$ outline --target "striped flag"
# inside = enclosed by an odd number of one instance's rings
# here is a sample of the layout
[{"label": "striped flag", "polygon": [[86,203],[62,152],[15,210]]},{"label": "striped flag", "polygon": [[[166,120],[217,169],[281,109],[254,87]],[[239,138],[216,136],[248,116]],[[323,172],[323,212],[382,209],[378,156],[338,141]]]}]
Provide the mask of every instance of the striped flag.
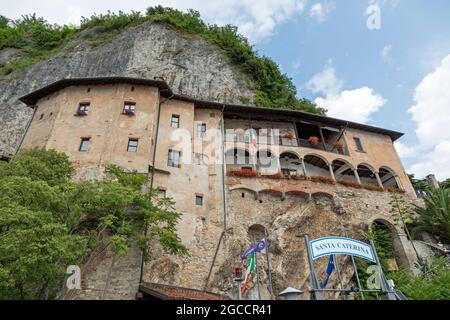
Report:
[{"label": "striped flag", "polygon": [[256,254],[254,251],[253,253],[251,253],[249,261],[248,259],[248,264],[247,269],[245,274],[245,278],[241,288],[241,293],[244,293],[247,285],[250,280],[250,276],[251,274],[255,269],[255,264]]}]

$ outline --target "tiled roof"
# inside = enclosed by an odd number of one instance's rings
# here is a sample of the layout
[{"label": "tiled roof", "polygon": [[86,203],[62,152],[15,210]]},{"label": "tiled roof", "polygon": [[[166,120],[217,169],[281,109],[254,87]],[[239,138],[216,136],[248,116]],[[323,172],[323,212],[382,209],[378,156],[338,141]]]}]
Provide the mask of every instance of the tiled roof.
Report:
[{"label": "tiled roof", "polygon": [[149,296],[154,299],[169,300],[231,300],[228,296],[209,292],[193,289],[162,284],[144,282],[139,287],[139,291]]}]

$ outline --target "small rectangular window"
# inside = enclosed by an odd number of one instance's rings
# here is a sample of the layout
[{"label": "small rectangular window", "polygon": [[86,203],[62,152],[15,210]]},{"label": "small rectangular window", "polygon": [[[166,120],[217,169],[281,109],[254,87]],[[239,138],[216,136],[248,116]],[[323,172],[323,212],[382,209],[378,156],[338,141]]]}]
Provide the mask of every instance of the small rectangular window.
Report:
[{"label": "small rectangular window", "polygon": [[197,124],[197,137],[201,138],[205,138],[206,136],[206,124],[204,123],[200,123],[202,124]]},{"label": "small rectangular window", "polygon": [[138,139],[130,139],[128,140],[128,144],[127,151],[130,152],[137,152],[138,143]]},{"label": "small rectangular window", "polygon": [[364,151],[360,138],[356,137],[353,138],[356,146],[356,150],[361,152]]},{"label": "small rectangular window", "polygon": [[87,115],[89,111],[90,107],[90,103],[88,102],[82,102],[84,103],[80,103],[77,110],[76,115],[83,116]]},{"label": "small rectangular window", "polygon": [[179,115],[172,115],[171,120],[171,127],[174,128],[179,128],[180,122]]},{"label": "small rectangular window", "polygon": [[89,148],[90,142],[90,138],[81,138],[81,142],[80,144],[79,151],[83,152],[87,152]]},{"label": "small rectangular window", "polygon": [[158,191],[158,197],[161,198],[166,198],[166,189],[162,188],[159,188]]},{"label": "small rectangular window", "polygon": [[195,200],[195,204],[198,206],[202,206],[203,204],[203,196],[197,195],[196,194]]},{"label": "small rectangular window", "polygon": [[168,155],[168,166],[178,168],[180,167],[180,158],[181,152],[170,149]]},{"label": "small rectangular window", "polygon": [[133,102],[126,102],[124,103],[123,114],[132,115],[134,115],[135,111],[135,106],[137,105]]}]

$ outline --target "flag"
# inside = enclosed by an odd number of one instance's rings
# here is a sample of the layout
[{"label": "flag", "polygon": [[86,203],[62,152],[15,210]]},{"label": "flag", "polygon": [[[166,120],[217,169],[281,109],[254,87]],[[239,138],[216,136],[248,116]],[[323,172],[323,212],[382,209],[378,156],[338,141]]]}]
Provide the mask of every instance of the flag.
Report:
[{"label": "flag", "polygon": [[250,254],[260,252],[264,254],[267,254],[267,250],[266,243],[265,239],[263,239],[247,250],[242,256],[242,260],[245,260]]},{"label": "flag", "polygon": [[327,285],[329,278],[335,267],[334,262],[334,255],[330,255],[329,261],[326,272],[327,275],[324,281],[321,286],[321,289],[324,289]]},{"label": "flag", "polygon": [[246,287],[249,281],[250,281],[250,277],[251,273],[255,270],[255,263],[256,253],[254,252],[252,253],[251,253],[250,257],[246,271],[245,276],[243,283],[241,287],[241,293],[243,293],[246,289]]}]

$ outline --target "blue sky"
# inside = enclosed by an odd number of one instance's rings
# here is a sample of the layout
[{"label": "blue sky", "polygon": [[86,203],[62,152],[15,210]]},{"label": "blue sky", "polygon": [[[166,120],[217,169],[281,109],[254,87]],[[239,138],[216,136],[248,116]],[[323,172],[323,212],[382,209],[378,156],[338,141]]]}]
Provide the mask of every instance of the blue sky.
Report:
[{"label": "blue sky", "polygon": [[[63,23],[78,23],[81,16],[87,16],[95,12],[143,10],[150,5],[160,4],[184,10],[191,8],[198,10],[206,21],[219,24],[231,23],[237,25],[242,33],[247,36],[259,52],[272,58],[294,80],[300,96],[308,98],[329,110],[329,115],[405,132],[404,136],[396,146],[407,170],[421,177],[434,172],[441,180],[450,177],[450,18],[450,2],[446,0],[316,0],[283,0],[275,1],[228,0],[216,1],[192,0],[188,2],[179,0],[155,1],[130,0],[125,2],[117,0],[102,1],[38,0],[16,0],[13,5],[1,5],[0,14],[17,19],[21,14],[35,12],[52,22]],[[367,25],[368,16],[366,10],[375,7],[379,9],[381,24],[379,29],[369,29]]]}]

